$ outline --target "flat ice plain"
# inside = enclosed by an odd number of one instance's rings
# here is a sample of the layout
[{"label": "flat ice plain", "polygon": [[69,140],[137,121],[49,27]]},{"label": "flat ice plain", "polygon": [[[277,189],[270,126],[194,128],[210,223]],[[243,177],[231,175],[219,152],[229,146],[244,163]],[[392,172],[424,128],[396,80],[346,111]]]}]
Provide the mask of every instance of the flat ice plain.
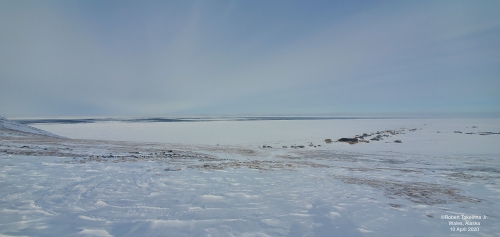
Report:
[{"label": "flat ice plain", "polygon": [[[182,122],[142,122],[104,121],[71,124],[51,123],[29,124],[34,127],[68,138],[51,137],[18,128],[0,128],[0,236],[462,236],[500,236],[500,146],[500,119],[390,119],[257,120],[238,121],[229,119]],[[364,134],[374,134],[365,138],[369,143],[350,144],[341,142],[327,144],[323,141]],[[369,140],[378,133],[384,135],[380,141]],[[381,131],[392,130],[393,134]],[[301,145],[305,148],[290,148]]]}]

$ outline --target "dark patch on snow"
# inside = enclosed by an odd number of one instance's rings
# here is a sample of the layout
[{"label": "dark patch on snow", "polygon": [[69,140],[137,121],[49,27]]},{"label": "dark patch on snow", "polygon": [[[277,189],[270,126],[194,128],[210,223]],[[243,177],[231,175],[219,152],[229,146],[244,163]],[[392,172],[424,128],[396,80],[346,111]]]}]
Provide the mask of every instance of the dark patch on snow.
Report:
[{"label": "dark patch on snow", "polygon": [[477,203],[481,202],[481,199],[465,196],[458,194],[460,190],[455,188],[451,188],[442,185],[423,182],[406,182],[388,181],[364,178],[351,177],[347,176],[336,176],[332,175],[332,177],[340,179],[343,182],[348,184],[365,185],[378,189],[383,190],[386,196],[399,196],[409,200],[415,203],[421,203],[429,205],[444,204],[452,202],[462,202]]}]

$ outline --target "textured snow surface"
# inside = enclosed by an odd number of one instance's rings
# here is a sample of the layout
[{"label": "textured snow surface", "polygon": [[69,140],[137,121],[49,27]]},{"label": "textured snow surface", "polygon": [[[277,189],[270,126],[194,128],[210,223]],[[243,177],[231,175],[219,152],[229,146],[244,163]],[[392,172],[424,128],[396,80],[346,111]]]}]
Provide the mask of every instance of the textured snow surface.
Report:
[{"label": "textured snow surface", "polygon": [[[500,236],[500,193],[499,134],[479,135],[479,132],[499,132],[500,124],[497,120],[432,120],[393,121],[365,124],[358,121],[347,121],[337,132],[326,137],[322,133],[313,138],[322,129],[297,120],[312,131],[310,137],[284,136],[277,140],[264,138],[259,146],[251,142],[216,146],[198,142],[173,144],[132,141],[128,142],[5,136],[0,141],[0,235],[11,236]],[[405,127],[404,133],[388,137],[382,141],[350,145],[346,143],[325,144],[320,138],[337,138],[387,129],[398,129]],[[449,220],[441,219],[441,215],[462,215],[488,216],[480,220],[479,231],[451,232]],[[291,149],[289,144],[307,145],[307,141],[322,146]],[[296,130],[303,136],[308,132],[304,130]],[[130,127],[148,125],[131,123]],[[277,124],[271,123],[268,128],[276,128]],[[266,143],[274,148],[261,148]],[[393,143],[398,138],[404,143]]]},{"label": "textured snow surface", "polygon": [[4,117],[0,117],[0,136],[17,136],[34,135],[38,135],[56,137],[61,137],[59,136],[43,130],[26,125],[21,124],[8,120]]}]

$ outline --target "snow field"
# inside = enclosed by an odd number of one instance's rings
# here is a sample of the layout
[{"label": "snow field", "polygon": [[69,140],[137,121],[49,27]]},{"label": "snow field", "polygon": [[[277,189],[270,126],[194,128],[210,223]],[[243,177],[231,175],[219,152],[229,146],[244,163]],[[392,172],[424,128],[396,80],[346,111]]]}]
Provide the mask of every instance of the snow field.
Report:
[{"label": "snow field", "polygon": [[[2,234],[11,235],[45,236],[58,235],[83,235],[91,233],[97,236],[166,236],[328,236],[333,233],[345,236],[404,236],[409,233],[427,236],[443,236],[449,233],[447,222],[438,219],[440,215],[455,212],[486,215],[496,218],[498,184],[484,185],[494,180],[484,176],[487,182],[459,179],[457,184],[445,174],[433,175],[434,171],[443,171],[443,167],[435,167],[425,170],[419,175],[400,170],[418,170],[419,165],[425,167],[425,161],[413,158],[390,169],[383,169],[392,159],[374,157],[374,170],[359,165],[359,160],[346,161],[354,157],[339,157],[332,168],[302,168],[295,170],[261,170],[248,168],[216,170],[184,169],[177,171],[163,171],[169,165],[156,162],[134,162],[112,163],[88,162],[84,164],[64,164],[64,158],[47,157],[9,156],[0,158],[2,182],[0,209]],[[390,187],[348,184],[341,180],[345,177],[406,183],[417,181],[426,184],[439,184],[445,187],[462,188],[460,194],[483,199],[480,203],[452,201],[446,196],[433,197],[446,202],[430,205],[385,191]],[[491,221],[483,222],[486,235],[500,231]],[[442,166],[447,166],[445,159],[438,162]]]},{"label": "snow field", "polygon": [[[396,121],[392,120],[373,123],[369,126],[359,121],[349,121],[338,131],[345,137],[381,130],[416,127],[416,131],[396,135],[385,141],[355,144],[337,143],[300,149],[281,148],[281,144],[316,142],[305,135],[307,131],[294,131],[307,137],[282,137],[278,140],[225,145],[216,146],[204,143],[164,144],[83,140],[66,140],[43,138],[4,137],[0,142],[0,235],[9,236],[462,236],[499,236],[500,228],[495,223],[499,223],[500,175],[498,135],[464,134],[468,132],[481,130],[497,132],[500,127],[496,120],[444,120]],[[479,232],[451,232],[448,220],[441,219],[441,215],[461,215],[488,215],[481,223]],[[404,143],[394,144],[393,139],[401,139]],[[261,148],[266,142],[274,148]],[[462,134],[453,132],[460,129]]]},{"label": "snow field", "polygon": [[[325,149],[358,152],[367,152],[390,151],[421,154],[470,154],[474,155],[500,153],[499,149],[495,144],[500,141],[500,135],[483,136],[476,134],[470,135],[465,133],[474,132],[500,132],[500,119],[495,119],[339,119],[335,120],[304,120],[282,121],[221,121],[199,122],[172,122],[160,123],[152,122],[142,123],[104,122],[77,124],[35,124],[31,126],[74,139],[146,142],[155,142],[188,145],[216,145],[233,146],[255,148],[269,145],[275,148],[282,148],[282,146],[301,145],[307,146],[309,142],[323,146],[315,149]],[[344,143],[325,144],[323,140],[329,138],[335,141],[340,138],[387,130],[396,130],[405,128],[405,133],[396,135],[379,142],[372,142],[368,144],[358,144],[354,146]],[[403,143],[396,146],[392,143],[399,138]],[[408,132],[412,128],[418,129],[414,132]],[[458,130],[463,134],[454,134]]]}]

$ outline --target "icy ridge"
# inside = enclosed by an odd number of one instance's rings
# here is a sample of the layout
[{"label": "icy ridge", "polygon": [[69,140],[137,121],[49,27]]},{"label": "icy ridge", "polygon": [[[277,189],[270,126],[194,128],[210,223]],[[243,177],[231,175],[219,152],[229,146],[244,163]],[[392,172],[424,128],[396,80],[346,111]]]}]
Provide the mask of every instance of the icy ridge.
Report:
[{"label": "icy ridge", "polygon": [[[54,137],[59,138],[63,138],[63,137],[43,130],[26,125],[25,125],[11,121],[5,118],[0,116],[0,127],[1,135],[6,135],[5,130],[9,130],[14,131],[31,134]],[[6,134],[8,135],[12,135],[14,134],[8,133]],[[21,134],[16,134],[19,135]]]}]

